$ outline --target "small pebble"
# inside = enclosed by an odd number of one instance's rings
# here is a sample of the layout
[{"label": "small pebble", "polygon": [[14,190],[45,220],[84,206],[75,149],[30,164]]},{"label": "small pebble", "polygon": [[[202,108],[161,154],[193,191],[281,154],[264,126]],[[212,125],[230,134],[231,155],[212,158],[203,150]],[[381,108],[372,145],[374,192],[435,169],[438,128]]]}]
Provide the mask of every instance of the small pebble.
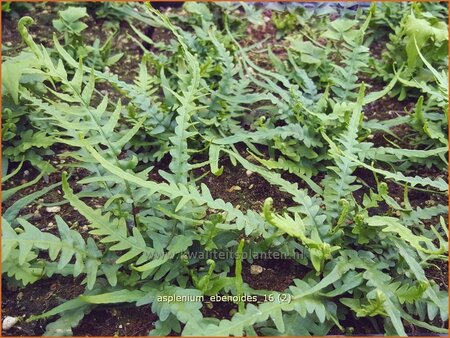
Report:
[{"label": "small pebble", "polygon": [[226,190],[229,192],[238,191],[242,190],[242,188],[240,186],[234,185],[230,188]]},{"label": "small pebble", "polygon": [[17,295],[16,299],[19,301],[23,298],[23,292],[19,292]]},{"label": "small pebble", "polygon": [[57,213],[61,211],[61,207],[59,206],[54,206],[50,207],[46,207],[46,211],[50,213]]},{"label": "small pebble", "polygon": [[254,186],[255,185],[251,184],[248,189],[251,190]]},{"label": "small pebble", "polygon": [[47,227],[49,229],[51,229],[55,227],[55,224],[52,222],[50,222]]},{"label": "small pebble", "polygon": [[2,329],[6,331],[11,329],[18,321],[18,318],[9,316],[8,316],[4,318],[2,324]]},{"label": "small pebble", "polygon": [[250,273],[253,275],[258,275],[263,272],[264,268],[258,265],[251,265],[250,268]]},{"label": "small pebble", "polygon": [[29,170],[25,170],[23,173],[23,176],[28,176],[30,174]]},{"label": "small pebble", "polygon": [[249,177],[254,173],[252,171],[248,170],[246,170],[246,174],[248,178]]}]

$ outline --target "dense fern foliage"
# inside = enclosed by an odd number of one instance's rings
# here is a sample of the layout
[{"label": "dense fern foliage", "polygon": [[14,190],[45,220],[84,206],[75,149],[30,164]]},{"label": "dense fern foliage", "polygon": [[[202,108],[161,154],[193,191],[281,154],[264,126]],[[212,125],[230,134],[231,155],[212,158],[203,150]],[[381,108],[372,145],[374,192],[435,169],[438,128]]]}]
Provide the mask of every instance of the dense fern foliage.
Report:
[{"label": "dense fern foliage", "polygon": [[[448,97],[447,54],[448,39],[445,6],[438,3],[385,3],[356,10],[344,9],[338,14],[331,5],[275,7],[270,18],[266,8],[248,4],[187,2],[181,10],[163,13],[146,4],[110,3],[91,5],[100,15],[130,26],[132,42],[140,47],[142,56],[131,73],[135,79],[112,73],[112,66],[128,56],[124,53],[109,55],[114,45],[109,39],[103,47],[86,45],[83,38],[85,10],[61,11],[53,37],[44,44],[38,44],[29,32],[35,23],[29,15],[19,19],[17,28],[26,47],[5,57],[2,66],[3,105],[2,110],[3,184],[13,181],[25,163],[40,172],[35,179],[3,189],[3,203],[52,174],[60,180],[9,204],[2,214],[2,275],[9,285],[24,286],[56,275],[82,277],[84,293],[28,320],[51,318],[46,335],[69,335],[87,313],[104,304],[132,303],[138,306],[149,305],[158,318],[150,335],[238,336],[247,335],[325,335],[333,332],[351,333],[348,322],[363,321],[373,326],[372,333],[407,336],[412,325],[420,332],[447,334],[448,291],[434,280],[428,271],[444,269],[448,261],[447,198]],[[226,168],[257,176],[291,200],[282,207],[274,207],[274,196],[268,197],[256,208],[242,208],[215,194],[205,177],[226,177]],[[254,262],[242,253],[276,251],[304,271],[303,278],[295,278],[284,292],[253,288],[243,280],[243,265]],[[55,216],[56,228],[50,232],[21,211],[56,187],[71,206],[88,221],[89,232],[83,234],[60,215]],[[236,311],[227,319],[208,317],[203,310],[204,300],[213,295],[235,295]],[[412,108],[386,117],[385,99],[412,101]],[[277,28],[275,37],[251,41],[245,36],[270,24]],[[382,56],[376,58],[371,51],[380,38],[389,40]],[[162,296],[189,296],[190,301],[161,302]],[[145,32],[148,27],[168,38],[157,40]],[[228,259],[210,259],[215,251],[229,252]],[[422,202],[412,203],[410,196],[416,192],[425,196]],[[50,155],[59,157],[60,163],[46,161]],[[80,179],[74,173],[80,168],[87,174]],[[102,205],[94,207],[88,202],[95,197]],[[257,296],[258,301],[246,302],[243,297]],[[242,187],[232,186],[238,196]]]}]

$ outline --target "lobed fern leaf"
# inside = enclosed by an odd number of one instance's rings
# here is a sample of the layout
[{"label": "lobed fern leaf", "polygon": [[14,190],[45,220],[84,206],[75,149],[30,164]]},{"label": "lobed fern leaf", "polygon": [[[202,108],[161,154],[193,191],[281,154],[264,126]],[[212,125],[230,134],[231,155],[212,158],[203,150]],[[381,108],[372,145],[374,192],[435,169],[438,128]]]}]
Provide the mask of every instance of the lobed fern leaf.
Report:
[{"label": "lobed fern leaf", "polygon": [[[353,185],[356,179],[352,174],[356,167],[352,161],[336,152],[337,146],[333,146],[334,144],[327,135],[323,134],[323,136],[332,146],[329,153],[334,160],[336,166],[330,167],[331,173],[327,175],[323,183],[325,185],[324,192],[324,200],[328,210],[330,210],[330,216],[334,218],[338,216],[338,211],[339,207],[337,202],[344,198],[348,198],[351,193],[360,187]],[[353,107],[352,114],[346,131],[340,136],[339,141],[346,153],[354,154],[359,151],[357,138],[362,114],[362,106],[364,95],[364,85],[362,85],[359,93],[357,102]]]},{"label": "lobed fern leaf", "polygon": [[[49,233],[43,232],[25,220],[19,217],[18,222],[22,227],[22,231],[18,235],[16,232],[5,219],[2,219],[2,237],[3,235],[2,248],[3,252],[2,261],[7,261],[15,257],[19,266],[23,266],[30,262],[30,257],[36,257],[34,253],[33,249],[44,250],[48,251],[50,260],[55,261],[59,256],[58,269],[64,269],[75,256],[75,263],[73,266],[73,275],[76,276],[82,273],[87,273],[88,288],[92,288],[95,282],[97,273],[97,269],[100,264],[99,259],[101,255],[91,238],[86,245],[80,234],[76,231],[70,230],[66,223],[58,216],[56,216],[57,225],[61,236],[61,239]],[[18,257],[11,256],[15,248],[18,248]],[[5,271],[9,273],[8,268]]]},{"label": "lobed fern leaf", "polygon": [[91,234],[104,237],[100,241],[103,243],[115,243],[108,249],[114,251],[126,251],[116,261],[117,265],[137,257],[137,264],[142,264],[153,258],[155,250],[148,246],[137,227],[133,227],[132,235],[128,236],[128,230],[127,225],[124,219],[119,219],[115,218],[111,220],[111,213],[104,214],[99,210],[94,210],[79,199],[73,192],[68,183],[66,175],[63,173],[62,182],[62,186],[65,198],[91,223],[90,225],[94,230],[89,231]]}]

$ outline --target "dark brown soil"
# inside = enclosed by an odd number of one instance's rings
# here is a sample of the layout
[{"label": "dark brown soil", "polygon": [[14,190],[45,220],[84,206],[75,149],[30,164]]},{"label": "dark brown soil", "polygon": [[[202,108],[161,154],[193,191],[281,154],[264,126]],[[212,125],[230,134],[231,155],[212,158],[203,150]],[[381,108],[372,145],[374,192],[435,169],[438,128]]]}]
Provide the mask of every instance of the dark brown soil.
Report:
[{"label": "dark brown soil", "polygon": [[[293,202],[289,194],[281,192],[278,188],[271,185],[263,178],[259,175],[248,171],[239,165],[235,167],[226,159],[219,164],[224,166],[224,170],[221,176],[215,176],[211,174],[208,175],[201,181],[207,185],[210,190],[211,194],[215,199],[220,198],[227,202],[231,203],[236,207],[244,211],[249,209],[256,210],[261,210],[266,198],[272,197],[274,201],[274,208],[278,210],[291,206]],[[204,172],[208,169],[203,168]]]},{"label": "dark brown soil", "polygon": [[2,336],[39,336],[43,334],[48,320],[41,320],[30,322],[25,321],[31,315],[38,315],[51,309],[60,304],[64,300],[68,300],[74,298],[83,293],[85,287],[81,285],[81,279],[75,279],[68,277],[59,276],[48,279],[43,279],[27,287],[13,290],[8,289],[5,281],[2,281],[2,316],[12,316],[22,318],[20,322],[10,330],[6,332],[2,330]]},{"label": "dark brown soil", "polygon": [[143,336],[147,336],[150,330],[154,328],[154,322],[159,318],[155,314],[151,312],[151,307],[150,305],[138,307],[131,305],[132,306],[123,307],[118,306],[105,308],[97,308],[85,316],[77,328],[73,329],[74,336],[126,336],[130,337]]},{"label": "dark brown soil", "polygon": [[211,317],[221,319],[231,319],[233,315],[237,310],[237,306],[235,303],[225,302],[209,302],[205,296],[205,302],[201,310],[204,317]]},{"label": "dark brown soil", "polygon": [[436,282],[439,286],[441,288],[445,290],[448,290],[448,264],[442,264],[442,262],[437,261],[433,262],[432,260],[429,267],[425,268],[425,272],[427,277],[430,278]]},{"label": "dark brown soil", "polygon": [[370,54],[376,59],[381,60],[383,52],[386,50],[386,45],[388,41],[387,36],[383,36],[382,38],[376,40],[371,44],[370,49]]},{"label": "dark brown soil", "polygon": [[[303,279],[309,269],[296,263],[295,261],[283,259],[259,259],[250,264],[246,262],[243,265],[243,278],[244,282],[248,283],[250,287],[256,290],[266,290],[282,292],[286,290],[292,284],[294,279]],[[250,265],[256,265],[262,267],[263,271],[259,274],[251,274],[250,269]]]},{"label": "dark brown soil", "polygon": [[[403,101],[399,101],[395,98],[393,98],[386,96],[376,101],[371,103],[364,106],[364,116],[368,119],[375,119],[380,121],[392,119],[399,116],[403,116],[411,113],[414,107],[416,102],[413,100]],[[377,90],[382,90],[383,88],[382,86],[381,88],[377,88]]]}]

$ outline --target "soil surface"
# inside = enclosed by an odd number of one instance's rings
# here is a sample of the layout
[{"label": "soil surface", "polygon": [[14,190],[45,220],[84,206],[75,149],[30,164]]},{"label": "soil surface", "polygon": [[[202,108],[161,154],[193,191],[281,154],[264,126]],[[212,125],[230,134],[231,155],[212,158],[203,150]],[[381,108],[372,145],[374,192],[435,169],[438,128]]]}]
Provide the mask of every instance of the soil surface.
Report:
[{"label": "soil surface", "polygon": [[63,301],[72,299],[83,293],[85,287],[81,285],[81,279],[74,279],[70,277],[57,276],[52,278],[39,280],[38,282],[23,288],[15,289],[9,289],[6,285],[5,281],[2,281],[2,316],[12,316],[22,318],[10,331],[2,331],[2,336],[40,336],[44,333],[47,320],[39,320],[27,323],[26,319],[31,315],[37,315],[52,309]]},{"label": "soil surface", "polygon": [[[210,173],[201,181],[208,186],[212,196],[216,199],[220,198],[227,202],[244,211],[249,209],[256,210],[261,210],[266,198],[271,197],[274,199],[273,205],[276,210],[282,210],[294,204],[289,194],[281,192],[278,188],[271,185],[263,178],[257,174],[247,170],[239,165],[233,166],[229,160],[221,160],[221,164],[224,168],[223,173],[219,176],[215,176]],[[207,169],[203,167],[203,172]]]},{"label": "soil surface", "polygon": [[[266,290],[282,292],[286,290],[292,284],[294,279],[302,279],[310,270],[306,267],[301,265],[294,261],[285,259],[261,259],[259,260],[254,260],[252,264],[247,263],[243,265],[243,278],[244,282],[248,283],[250,287],[256,290]],[[252,266],[261,267],[261,273],[257,274],[252,272]]]}]

